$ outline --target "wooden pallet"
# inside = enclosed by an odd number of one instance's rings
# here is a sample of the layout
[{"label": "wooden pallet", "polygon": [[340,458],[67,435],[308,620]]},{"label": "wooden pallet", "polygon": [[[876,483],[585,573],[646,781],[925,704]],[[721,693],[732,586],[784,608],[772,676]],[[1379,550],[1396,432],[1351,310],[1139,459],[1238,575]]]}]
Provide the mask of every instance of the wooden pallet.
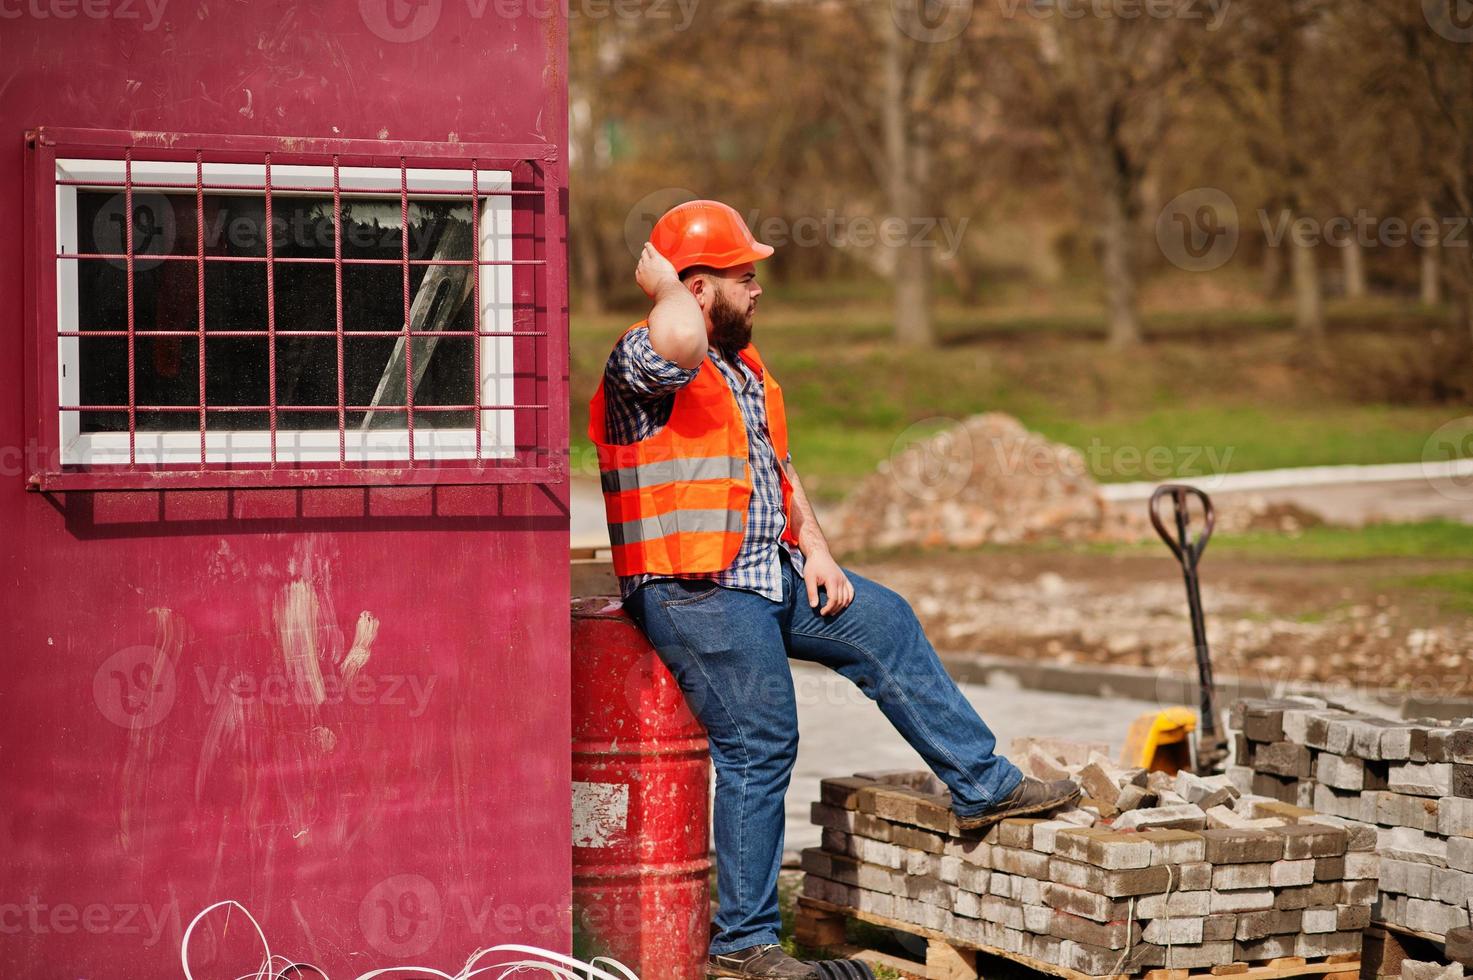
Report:
[{"label": "wooden pallet", "polygon": [[1064,980],[1183,980],[1230,977],[1234,980],[1282,980],[1293,977],[1315,977],[1324,980],[1359,980],[1361,965],[1359,954],[1335,954],[1311,962],[1302,957],[1284,957],[1260,963],[1231,963],[1204,970],[1152,968],[1136,974],[1096,977],[1022,954],[981,944],[964,943],[931,929],[862,910],[832,904],[806,896],[797,897],[795,937],[801,944],[821,948],[842,947],[846,941],[845,922],[850,918],[920,937],[927,941],[926,962],[913,964],[927,980],[979,980],[977,954],[994,956]]},{"label": "wooden pallet", "polygon": [[1400,977],[1403,961],[1408,960],[1449,962],[1446,953],[1445,937],[1416,931],[1379,920],[1373,920],[1371,925],[1365,932],[1362,975],[1365,980],[1389,976]]}]

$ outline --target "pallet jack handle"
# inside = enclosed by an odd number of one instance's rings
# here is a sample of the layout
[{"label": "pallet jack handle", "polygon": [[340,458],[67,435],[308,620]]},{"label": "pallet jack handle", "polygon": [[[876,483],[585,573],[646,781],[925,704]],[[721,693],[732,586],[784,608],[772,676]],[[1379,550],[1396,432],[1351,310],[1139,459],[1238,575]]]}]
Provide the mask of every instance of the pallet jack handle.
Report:
[{"label": "pallet jack handle", "polygon": [[[1209,772],[1227,756],[1226,738],[1222,732],[1203,613],[1198,574],[1198,563],[1215,526],[1215,513],[1210,497],[1203,491],[1190,485],[1166,484],[1156,488],[1149,501],[1150,519],[1156,531],[1181,564],[1186,587],[1199,680],[1200,700],[1200,721],[1194,762],[1198,772]],[[1193,541],[1190,533],[1189,494],[1199,499],[1202,508],[1203,528]],[[1162,517],[1162,503],[1170,498],[1174,512],[1174,528],[1169,528]]]}]

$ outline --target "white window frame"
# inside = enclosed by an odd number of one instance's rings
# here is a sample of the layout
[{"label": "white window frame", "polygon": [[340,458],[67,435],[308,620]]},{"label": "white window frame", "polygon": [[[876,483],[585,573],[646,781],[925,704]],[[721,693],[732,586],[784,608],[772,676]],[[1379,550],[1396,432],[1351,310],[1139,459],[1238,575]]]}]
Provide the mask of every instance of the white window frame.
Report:
[{"label": "white window frame", "polygon": [[[124,160],[69,158],[56,161],[57,181],[98,181],[98,186],[56,184],[57,251],[78,252],[77,191],[90,189],[115,192],[124,179]],[[486,192],[511,190],[511,173],[504,170],[479,170],[476,179],[482,196],[479,215],[480,259],[502,261],[513,259],[511,196]],[[59,411],[61,462],[65,465],[128,465],[128,432],[81,433],[79,412]],[[196,414],[178,413],[197,423],[189,429],[135,432],[134,453],[138,465],[200,464],[200,440]],[[481,405],[510,405],[514,403],[513,337],[480,337]],[[480,271],[480,330],[513,331],[513,286],[511,265],[484,265]],[[270,462],[270,430],[211,430],[206,431],[205,464]],[[348,429],[344,435],[347,462],[364,464],[409,461],[408,429]],[[333,429],[276,429],[276,461],[285,464],[339,461],[339,432]],[[416,461],[475,459],[476,429],[415,427],[413,448]],[[399,197],[402,171],[395,167],[342,167],[338,170],[342,197]],[[322,196],[300,189],[331,187],[333,170],[330,166],[274,165],[271,169],[272,197]],[[511,409],[480,410],[481,455],[485,460],[515,456],[514,413]],[[78,259],[57,259],[57,332],[79,330]],[[61,405],[80,404],[80,338],[58,336],[58,392]],[[133,160],[131,168],[133,182],[195,184],[196,166],[187,162]],[[459,191],[472,196],[471,170],[408,168],[407,180],[413,188]],[[203,163],[204,184],[264,184],[265,164]],[[206,188],[207,193],[263,196],[265,191],[217,191]],[[191,190],[140,188],[137,192],[194,194]],[[410,200],[445,200],[444,196],[409,194]]]}]

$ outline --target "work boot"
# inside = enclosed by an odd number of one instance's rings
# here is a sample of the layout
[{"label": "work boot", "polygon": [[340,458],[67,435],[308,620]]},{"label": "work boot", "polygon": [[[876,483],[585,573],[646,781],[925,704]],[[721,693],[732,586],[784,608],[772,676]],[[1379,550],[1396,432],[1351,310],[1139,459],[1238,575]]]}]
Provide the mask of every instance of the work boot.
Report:
[{"label": "work boot", "polygon": [[968,816],[956,815],[957,824],[961,829],[970,831],[983,829],[1005,818],[1041,814],[1063,808],[1077,800],[1082,794],[1082,788],[1070,779],[1053,780],[1047,782],[1025,775],[1015,790],[989,810],[977,815]]},{"label": "work boot", "polygon": [[778,944],[761,944],[724,954],[712,954],[708,960],[708,978],[771,978],[775,980],[820,980],[820,975],[815,967],[788,956]]}]

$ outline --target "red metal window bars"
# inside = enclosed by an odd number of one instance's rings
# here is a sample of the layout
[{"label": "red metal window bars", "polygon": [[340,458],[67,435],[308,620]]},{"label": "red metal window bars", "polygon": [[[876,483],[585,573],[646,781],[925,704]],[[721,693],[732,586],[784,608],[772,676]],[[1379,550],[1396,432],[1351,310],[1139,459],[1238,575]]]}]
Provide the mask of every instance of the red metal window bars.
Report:
[{"label": "red metal window bars", "polygon": [[[27,275],[33,451],[27,469],[30,486],[43,489],[561,482],[567,470],[566,273],[556,148],[549,145],[447,144],[197,136],[41,129],[28,135],[27,221],[34,246]],[[221,227],[253,226],[259,208],[265,233],[240,246],[213,240],[207,211],[214,211]],[[393,324],[375,322],[394,312],[381,275],[397,267],[402,316]],[[279,243],[278,226],[305,225],[304,242]],[[482,369],[488,352],[500,371],[488,392]],[[125,316],[125,324],[83,322],[113,309]],[[181,289],[177,272],[193,263],[192,290]],[[331,254],[320,239],[330,201]],[[376,255],[396,230],[399,254]],[[180,436],[197,432],[197,450],[181,450]],[[195,237],[188,252],[176,240],[185,228]],[[196,371],[181,371],[193,342]],[[488,323],[485,275],[494,277]],[[311,423],[333,418],[335,452],[328,427]],[[437,251],[416,256],[437,235]],[[120,250],[104,247],[115,229]],[[331,318],[325,308],[331,271]]]}]

